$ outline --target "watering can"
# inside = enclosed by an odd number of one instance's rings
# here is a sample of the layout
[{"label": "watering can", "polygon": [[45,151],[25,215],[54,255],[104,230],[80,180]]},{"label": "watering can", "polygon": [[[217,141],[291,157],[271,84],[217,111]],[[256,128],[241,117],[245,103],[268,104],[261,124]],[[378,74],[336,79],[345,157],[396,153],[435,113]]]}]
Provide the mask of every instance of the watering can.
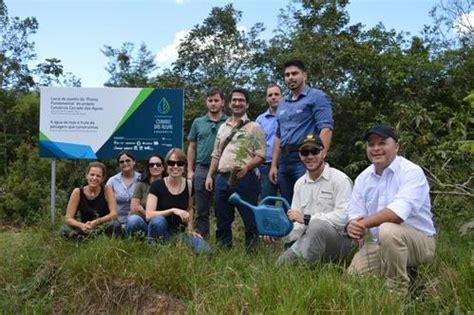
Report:
[{"label": "watering can", "polygon": [[[263,199],[257,207],[243,200],[238,193],[234,193],[229,197],[228,201],[237,206],[244,206],[252,210],[254,214],[257,231],[258,235],[266,235],[277,238],[285,236],[293,229],[293,222],[288,219],[286,212],[290,208],[286,199],[279,197],[269,196]],[[274,201],[281,201],[284,208],[273,205]]]}]

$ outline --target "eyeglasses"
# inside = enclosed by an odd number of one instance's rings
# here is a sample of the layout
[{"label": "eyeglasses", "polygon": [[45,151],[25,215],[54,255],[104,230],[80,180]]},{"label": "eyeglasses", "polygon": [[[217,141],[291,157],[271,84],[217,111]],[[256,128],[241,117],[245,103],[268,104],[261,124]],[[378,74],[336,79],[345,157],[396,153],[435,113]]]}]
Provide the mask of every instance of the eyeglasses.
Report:
[{"label": "eyeglasses", "polygon": [[159,162],[155,163],[150,162],[149,164],[148,162],[148,166],[151,168],[156,167],[162,167],[162,163]]},{"label": "eyeglasses", "polygon": [[169,160],[166,162],[168,166],[172,167],[177,165],[178,167],[182,167],[186,164],[185,163],[184,161],[177,161]]},{"label": "eyeglasses", "polygon": [[119,163],[122,164],[129,163],[133,160],[129,159],[124,159],[126,160],[120,160]]},{"label": "eyeglasses", "polygon": [[309,149],[303,149],[299,151],[302,156],[306,157],[310,154],[312,154],[314,156],[318,155],[321,151],[321,150],[316,148],[313,148]]}]

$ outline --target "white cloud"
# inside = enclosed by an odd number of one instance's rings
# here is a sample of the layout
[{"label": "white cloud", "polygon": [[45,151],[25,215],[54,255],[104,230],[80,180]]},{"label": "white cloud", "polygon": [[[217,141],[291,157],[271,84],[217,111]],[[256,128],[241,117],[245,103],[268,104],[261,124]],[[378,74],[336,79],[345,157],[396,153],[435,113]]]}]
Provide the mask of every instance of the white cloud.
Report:
[{"label": "white cloud", "polygon": [[474,29],[474,11],[470,11],[472,12],[466,13],[458,17],[454,23],[454,30],[458,33],[467,35],[473,31]]},{"label": "white cloud", "polygon": [[176,0],[176,2],[179,6],[180,5],[184,3],[184,0]]},{"label": "white cloud", "polygon": [[183,30],[176,32],[173,42],[158,51],[155,56],[155,61],[159,64],[169,64],[177,59],[178,55],[178,47],[182,40],[186,37],[189,32],[190,31]]}]

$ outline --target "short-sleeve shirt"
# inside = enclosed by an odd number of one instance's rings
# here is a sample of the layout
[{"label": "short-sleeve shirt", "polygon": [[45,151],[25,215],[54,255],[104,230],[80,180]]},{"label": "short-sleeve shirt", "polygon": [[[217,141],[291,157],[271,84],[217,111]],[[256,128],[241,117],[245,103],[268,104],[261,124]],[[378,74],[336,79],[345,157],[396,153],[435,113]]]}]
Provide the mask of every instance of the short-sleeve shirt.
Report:
[{"label": "short-sleeve shirt", "polygon": [[[371,165],[367,168],[356,178],[349,206],[349,219],[353,219],[360,216],[369,216],[385,208],[389,208],[392,211],[407,224],[426,235],[431,236],[436,233],[432,217],[430,197],[429,192],[430,188],[423,170],[417,165],[401,156],[397,156],[388,167],[384,169],[380,176],[376,173],[374,165]],[[378,240],[378,226],[370,229],[374,240]]]},{"label": "short-sleeve shirt", "polygon": [[325,128],[333,129],[332,105],[328,97],[323,91],[305,86],[306,87],[296,100],[292,100],[291,94],[284,97],[279,101],[277,112],[278,124],[277,135],[280,139],[280,146],[283,147],[287,145],[298,145],[302,143],[305,136],[309,134],[314,134],[319,135],[321,130]]},{"label": "short-sleeve shirt", "polygon": [[208,114],[203,116],[195,119],[192,124],[190,132],[188,136],[188,140],[192,142],[196,142],[196,164],[210,164],[212,152],[217,131],[221,125],[225,122],[228,117],[224,113],[218,121],[211,120]]},{"label": "short-sleeve shirt", "polygon": [[139,199],[140,201],[141,206],[145,209],[146,207],[147,198],[150,188],[150,184],[147,182],[138,182],[136,185],[135,190],[133,196],[133,198]]},{"label": "short-sleeve shirt", "polygon": [[106,185],[111,187],[113,189],[115,198],[117,203],[118,217],[118,221],[123,224],[127,222],[127,218],[130,211],[130,207],[131,199],[133,195],[136,185],[141,175],[139,172],[134,172],[133,179],[127,188],[123,180],[122,174],[123,173],[119,172],[108,180]]},{"label": "short-sleeve shirt", "polygon": [[[169,192],[168,188],[166,186],[164,179],[158,179],[152,183],[150,188],[149,193],[155,195],[158,199],[155,211],[161,211],[166,210],[172,208],[176,208],[187,211],[189,206],[189,198],[191,198],[193,194],[193,190],[190,197],[189,192],[189,182],[187,179],[186,182],[185,189],[179,194],[175,195]],[[168,224],[170,230],[174,232],[184,230],[185,225],[179,216],[173,214],[166,217]]]},{"label": "short-sleeve shirt", "polygon": [[[245,114],[242,118],[242,122],[248,122],[238,130],[228,145],[222,150],[223,144],[234,128],[230,123],[230,118],[219,128],[214,145],[214,149],[212,155],[213,158],[219,159],[218,170],[220,172],[228,172],[237,167],[241,167],[248,163],[256,156],[258,156],[265,160],[266,146],[265,138],[263,132],[263,131],[258,123],[249,120],[248,116]],[[253,143],[251,146],[247,146],[243,145],[245,140],[251,138]],[[242,156],[239,153],[245,152]]]}]

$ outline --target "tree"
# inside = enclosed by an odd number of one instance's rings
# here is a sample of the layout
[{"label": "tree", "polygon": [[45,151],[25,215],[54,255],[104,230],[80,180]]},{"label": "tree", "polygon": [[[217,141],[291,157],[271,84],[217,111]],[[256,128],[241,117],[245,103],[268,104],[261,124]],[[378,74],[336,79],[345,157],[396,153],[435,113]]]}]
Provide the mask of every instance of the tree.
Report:
[{"label": "tree", "polygon": [[212,86],[217,86],[227,93],[234,87],[238,86],[248,88],[253,95],[249,114],[254,117],[262,111],[264,104],[262,94],[257,94],[265,82],[257,82],[258,77],[255,71],[255,61],[254,56],[265,47],[264,41],[258,38],[264,28],[262,24],[258,23],[247,32],[239,28],[238,24],[242,16],[242,12],[235,9],[231,3],[223,7],[214,7],[207,18],[202,23],[195,26],[178,47],[178,58],[172,65],[171,73],[180,80],[181,84],[185,87],[186,103],[185,130],[189,130],[192,120],[205,112],[205,91]]},{"label": "tree", "polygon": [[105,45],[103,50],[101,50],[104,55],[109,58],[108,66],[105,68],[111,77],[105,84],[105,86],[116,87],[144,87],[150,85],[150,76],[156,68],[154,62],[152,53],[149,51],[144,43],[141,44],[136,56],[133,55],[134,48],[134,44],[129,42],[125,42],[120,49],[116,49],[109,46]]}]

